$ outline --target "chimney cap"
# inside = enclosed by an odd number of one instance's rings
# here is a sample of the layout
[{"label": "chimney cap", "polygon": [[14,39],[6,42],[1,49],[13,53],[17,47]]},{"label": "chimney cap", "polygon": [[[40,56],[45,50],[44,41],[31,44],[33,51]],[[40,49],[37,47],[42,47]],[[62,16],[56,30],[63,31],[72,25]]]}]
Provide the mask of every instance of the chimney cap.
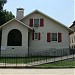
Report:
[{"label": "chimney cap", "polygon": [[24,8],[17,8],[17,10],[24,10]]}]

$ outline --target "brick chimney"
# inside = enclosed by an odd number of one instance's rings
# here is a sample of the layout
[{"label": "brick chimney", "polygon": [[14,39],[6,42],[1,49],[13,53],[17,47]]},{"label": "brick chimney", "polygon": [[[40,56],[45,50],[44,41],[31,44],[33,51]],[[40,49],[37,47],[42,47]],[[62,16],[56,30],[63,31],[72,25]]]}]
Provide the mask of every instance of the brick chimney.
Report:
[{"label": "brick chimney", "polygon": [[24,9],[22,8],[17,8],[16,15],[16,19],[21,20],[24,16]]}]

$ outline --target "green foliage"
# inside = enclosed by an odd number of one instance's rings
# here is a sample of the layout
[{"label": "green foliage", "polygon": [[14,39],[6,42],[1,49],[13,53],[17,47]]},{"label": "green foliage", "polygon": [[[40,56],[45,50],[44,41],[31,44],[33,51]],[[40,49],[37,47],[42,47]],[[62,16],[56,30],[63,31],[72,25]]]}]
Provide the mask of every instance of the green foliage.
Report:
[{"label": "green foliage", "polygon": [[2,10],[4,5],[7,1],[8,0],[0,0],[0,10]]},{"label": "green foliage", "polygon": [[61,67],[59,68],[66,67],[75,67],[75,60],[70,60],[72,61],[60,61],[52,63],[44,64],[38,66],[41,67],[47,67],[45,68],[54,67],[58,67],[56,68]]},{"label": "green foliage", "polygon": [[36,61],[37,62],[41,60],[44,60],[46,58],[44,57],[37,57],[33,56],[35,57],[0,57],[0,63],[9,63],[13,64],[14,63],[15,64],[17,60],[17,64],[21,64],[23,63],[27,64],[25,63],[35,62]]},{"label": "green foliage", "polygon": [[8,10],[3,10],[4,3],[5,5],[7,1],[8,0],[0,0],[0,25],[4,24],[5,23],[15,17],[12,13],[13,12],[6,11]]},{"label": "green foliage", "polygon": [[4,10],[2,12],[3,17],[2,15],[1,17],[0,24],[1,22],[0,26],[1,25],[15,17],[12,13],[13,12],[11,12]]}]

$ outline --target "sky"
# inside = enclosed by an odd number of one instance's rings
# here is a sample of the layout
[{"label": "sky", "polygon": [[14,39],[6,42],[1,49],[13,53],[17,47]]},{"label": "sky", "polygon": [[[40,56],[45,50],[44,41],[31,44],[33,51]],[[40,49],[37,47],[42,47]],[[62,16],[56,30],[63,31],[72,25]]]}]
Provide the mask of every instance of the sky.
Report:
[{"label": "sky", "polygon": [[75,7],[74,9],[75,5],[75,3],[74,5],[75,0],[7,0],[7,2],[4,6],[4,10],[5,9],[12,12],[16,17],[16,9],[20,7],[26,9],[24,11],[24,15],[26,15],[33,11],[37,9],[49,16],[58,21],[69,27],[71,24],[72,26],[72,23],[75,19],[74,13],[75,11]]}]

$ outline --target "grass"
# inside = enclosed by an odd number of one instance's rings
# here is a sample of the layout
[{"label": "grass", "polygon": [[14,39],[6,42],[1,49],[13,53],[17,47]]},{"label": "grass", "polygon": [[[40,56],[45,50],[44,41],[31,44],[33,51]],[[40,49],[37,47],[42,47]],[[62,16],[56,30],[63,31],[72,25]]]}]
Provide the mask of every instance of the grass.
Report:
[{"label": "grass", "polygon": [[[35,56],[33,57],[8,57],[4,58],[6,57],[1,57],[0,59],[0,63],[8,63],[15,64],[13,63],[23,64],[21,63],[25,64],[23,63],[29,63],[35,61],[45,60],[47,58],[45,56],[39,57],[40,56]],[[50,58],[49,56],[48,58]]]},{"label": "grass", "polygon": [[[34,62],[34,61],[37,61],[37,62],[41,60],[45,60],[46,58],[53,58],[53,57],[45,57],[45,56],[41,56],[40,58],[39,56],[34,56],[34,57],[6,57],[6,58],[5,57],[0,57],[0,63],[4,63],[5,64],[5,63],[9,63],[9,64],[16,64],[17,63],[17,64],[26,64],[26,63]],[[54,63],[42,64],[42,65],[38,65],[37,67],[40,67],[40,68],[42,67],[42,68],[50,68],[51,67],[51,68],[58,68],[59,66],[61,69],[62,67],[75,67],[75,59],[69,59],[70,60],[58,61],[58,62],[54,62]],[[36,67],[36,66],[35,66]]]},{"label": "grass", "polygon": [[60,61],[52,63],[44,64],[37,66],[40,67],[47,67],[45,68],[54,67],[62,67],[60,68],[65,67],[75,67],[75,61],[71,60],[73,61]]}]

